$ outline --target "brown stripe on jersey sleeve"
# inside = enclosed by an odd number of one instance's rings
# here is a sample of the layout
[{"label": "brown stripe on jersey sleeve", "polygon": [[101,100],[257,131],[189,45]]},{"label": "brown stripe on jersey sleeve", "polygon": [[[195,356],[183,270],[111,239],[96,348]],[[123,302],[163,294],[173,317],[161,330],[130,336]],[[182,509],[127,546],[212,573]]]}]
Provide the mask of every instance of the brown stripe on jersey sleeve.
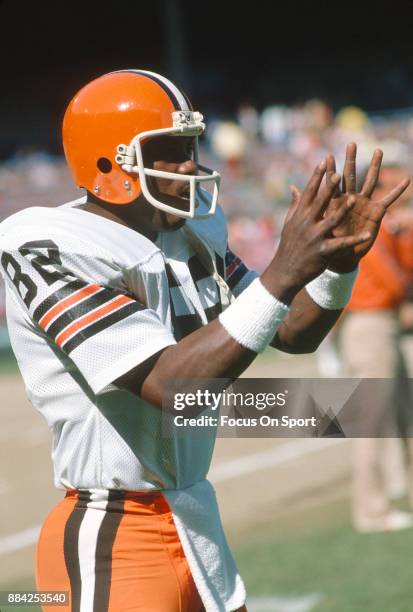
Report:
[{"label": "brown stripe on jersey sleeve", "polygon": [[33,315],[33,319],[38,323],[47,312],[59,302],[63,299],[66,298],[75,292],[87,286],[89,284],[84,281],[79,280],[75,280],[63,286],[40,303],[38,307],[34,311]]},{"label": "brown stripe on jersey sleeve", "polygon": [[[113,301],[113,309],[117,308],[117,310],[109,312],[94,322],[87,323],[84,327],[80,327],[82,324],[82,318],[77,322],[78,328],[73,330],[73,335],[67,338],[56,338],[56,342],[64,351],[68,355],[86,340],[139,311],[145,308],[142,304],[136,301],[130,299],[126,302],[118,305]],[[61,333],[70,332],[70,328],[68,328]],[[95,311],[97,317],[100,310]]]},{"label": "brown stripe on jersey sleeve", "polygon": [[98,291],[89,296],[79,296],[79,301],[66,310],[44,329],[54,340],[60,332],[73,322],[102,305],[115,299],[119,293],[99,287]]}]

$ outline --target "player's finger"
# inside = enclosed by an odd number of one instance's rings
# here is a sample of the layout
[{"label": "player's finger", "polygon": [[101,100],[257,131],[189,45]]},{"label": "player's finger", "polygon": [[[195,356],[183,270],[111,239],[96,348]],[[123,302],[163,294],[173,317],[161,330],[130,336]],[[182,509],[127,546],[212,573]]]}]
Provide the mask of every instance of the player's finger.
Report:
[{"label": "player's finger", "polygon": [[343,189],[342,189],[344,193],[355,193],[356,189],[356,159],[357,147],[356,143],[349,143],[346,148],[346,156],[344,168],[343,173]]},{"label": "player's finger", "polygon": [[334,173],[329,179],[329,180],[321,191],[314,206],[313,211],[316,218],[318,219],[322,218],[325,211],[339,184],[341,179],[340,174]]},{"label": "player's finger", "polygon": [[[333,154],[329,153],[326,158],[326,184],[329,185],[331,180],[332,176],[334,176],[336,172],[336,164],[335,159]],[[338,185],[333,193],[333,197],[337,197],[340,195],[340,191]]]},{"label": "player's finger", "polygon": [[350,196],[344,204],[332,214],[328,217],[324,218],[320,224],[320,228],[322,232],[326,233],[326,234],[339,225],[344,219],[349,212],[354,206],[356,200],[354,195]]},{"label": "player's finger", "polygon": [[297,186],[293,184],[289,186],[292,196],[292,204],[295,205],[297,204],[302,194],[302,190],[297,187]]},{"label": "player's finger", "polygon": [[361,190],[361,194],[369,198],[371,197],[377,184],[378,179],[383,156],[383,151],[377,148],[374,152]]},{"label": "player's finger", "polygon": [[362,232],[364,233],[354,236],[348,236],[340,238],[333,238],[324,240],[321,247],[321,252],[326,255],[333,255],[349,247],[355,246],[362,243],[371,238],[370,232]]},{"label": "player's finger", "polygon": [[376,203],[380,205],[386,210],[390,205],[396,201],[399,197],[408,187],[411,181],[410,177],[406,177],[394,188],[384,197]]},{"label": "player's finger", "polygon": [[327,175],[330,173],[335,173],[336,171],[336,164],[334,155],[332,153],[328,153],[327,157],[326,158],[326,169]]},{"label": "player's finger", "polygon": [[326,170],[326,162],[324,159],[314,170],[312,175],[306,186],[301,199],[302,204],[308,206],[313,201],[316,196],[322,180]]},{"label": "player's finger", "polygon": [[285,221],[286,222],[291,218],[297,208],[298,205],[301,197],[302,196],[302,192],[298,187],[294,185],[289,186],[292,196],[291,202],[286,216]]}]

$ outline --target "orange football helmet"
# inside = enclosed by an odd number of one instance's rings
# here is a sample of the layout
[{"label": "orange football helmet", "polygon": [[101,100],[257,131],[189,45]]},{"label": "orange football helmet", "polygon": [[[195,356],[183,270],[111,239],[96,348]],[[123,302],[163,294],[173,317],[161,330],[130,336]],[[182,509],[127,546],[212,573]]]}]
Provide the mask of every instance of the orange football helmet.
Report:
[{"label": "orange football helmet", "polygon": [[[202,114],[194,112],[186,96],[171,82],[163,76],[143,70],[121,70],[104,75],[89,83],[78,92],[67,107],[63,122],[63,145],[67,161],[77,185],[84,188],[105,202],[116,205],[123,205],[132,202],[142,194],[152,205],[164,211],[186,218],[199,218],[208,217],[215,213],[221,175],[198,164],[198,138],[205,130]],[[202,174],[188,175],[160,171],[145,167],[142,152],[142,145],[150,138],[163,135],[194,137],[194,160]],[[189,185],[189,210],[184,211],[169,205],[154,197],[148,189],[147,176],[187,181]],[[200,189],[201,184],[206,181],[213,181],[213,196],[206,199]],[[208,203],[207,211],[202,207],[197,208],[200,200]]]}]

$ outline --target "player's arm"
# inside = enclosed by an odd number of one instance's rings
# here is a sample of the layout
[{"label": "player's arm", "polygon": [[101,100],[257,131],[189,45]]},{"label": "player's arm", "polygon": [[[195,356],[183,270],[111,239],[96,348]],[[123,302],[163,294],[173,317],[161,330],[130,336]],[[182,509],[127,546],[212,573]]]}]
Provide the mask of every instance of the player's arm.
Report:
[{"label": "player's arm", "polygon": [[255,281],[214,321],[190,334],[175,344],[167,347],[117,380],[115,384],[139,395],[153,405],[161,406],[165,383],[177,378],[236,378],[244,371],[259,352],[268,345],[295,297],[306,284],[324,271],[332,257],[345,249],[366,241],[369,236],[366,232],[355,235],[331,237],[333,229],[339,225],[351,209],[353,202],[343,201],[342,206],[326,219],[324,213],[340,180],[339,174],[332,176],[330,181],[321,190],[320,186],[327,166],[323,161],[315,170],[305,190],[297,198],[283,228],[279,247],[272,261],[261,277]]},{"label": "player's arm", "polygon": [[291,305],[290,310],[286,318],[280,326],[273,340],[270,344],[272,347],[284,352],[294,354],[312,353],[316,350],[322,341],[327,335],[335,324],[343,311],[343,309],[326,310],[317,305],[311,298],[305,289],[295,297]]}]

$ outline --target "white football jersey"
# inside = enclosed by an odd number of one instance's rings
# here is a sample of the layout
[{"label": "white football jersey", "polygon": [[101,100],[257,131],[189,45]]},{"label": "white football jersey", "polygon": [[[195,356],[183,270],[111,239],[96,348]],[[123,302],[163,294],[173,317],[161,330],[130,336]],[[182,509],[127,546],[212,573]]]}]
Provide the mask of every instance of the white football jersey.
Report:
[{"label": "white football jersey", "polygon": [[37,207],[25,209],[0,223],[0,268],[6,284],[8,327],[11,341],[24,381],[29,399],[44,416],[52,432],[55,483],[58,488],[104,490],[162,490],[170,505],[183,548],[206,610],[213,612],[237,609],[245,600],[245,589],[224,535],[213,488],[206,479],[214,444],[213,436],[176,436],[177,428],[165,435],[162,411],[114,385],[116,379],[153,355],[216,317],[228,301],[228,286],[236,297],[255,277],[236,256],[227,250],[227,235],[224,217],[220,209],[210,220],[188,221],[177,231],[160,234],[156,244],[125,226],[81,209],[82,199],[53,209]]},{"label": "white football jersey", "polygon": [[218,316],[222,308],[220,288],[211,271],[191,244],[194,236],[205,246],[219,275],[224,277],[227,269],[227,282],[236,296],[254,277],[236,257],[228,252],[225,220],[221,209],[211,219],[188,222],[180,230],[160,234],[156,244],[128,227],[78,208],[83,199],[53,209],[37,207],[25,209],[0,223],[0,267],[6,283],[8,327],[11,341],[31,402],[45,417],[53,435],[53,460],[56,486],[60,488],[141,490],[184,488],[206,477],[214,443],[213,438],[167,437],[162,433],[162,412],[132,394],[114,387],[113,381],[153,355]]}]

